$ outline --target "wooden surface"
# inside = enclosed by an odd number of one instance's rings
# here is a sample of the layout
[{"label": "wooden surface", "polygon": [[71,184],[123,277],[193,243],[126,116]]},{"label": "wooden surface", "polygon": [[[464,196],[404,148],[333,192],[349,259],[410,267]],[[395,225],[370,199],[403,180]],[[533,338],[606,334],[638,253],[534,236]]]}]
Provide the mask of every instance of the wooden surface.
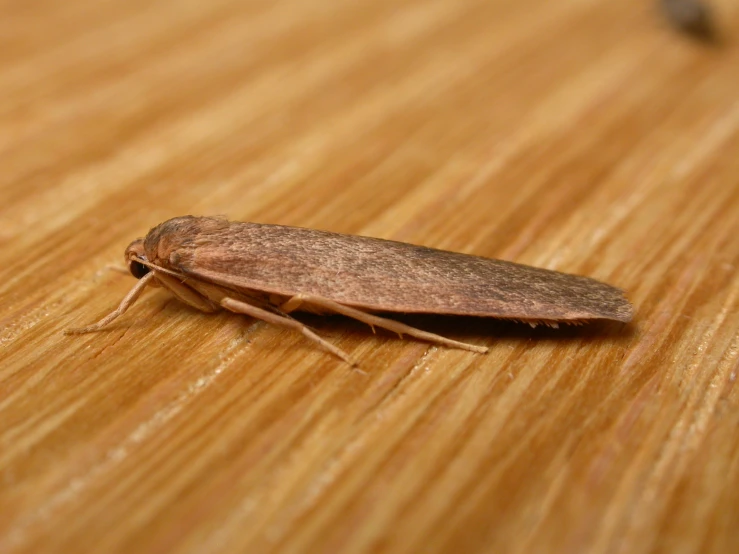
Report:
[{"label": "wooden surface", "polygon": [[[0,552],[518,552],[659,553],[739,552],[739,278],[739,9],[731,0],[714,1],[725,42],[710,47],[672,32],[649,2],[513,0],[280,0],[56,1],[2,2],[0,79]],[[92,322],[112,309],[134,284],[134,278],[105,268],[122,262],[123,248],[159,221],[190,212],[396,239],[589,275],[626,289],[638,312],[634,322],[552,330],[501,322],[446,318],[410,318],[415,325],[492,347],[488,356],[441,348],[371,330],[346,318],[305,318],[319,333],[362,360],[362,374],[316,348],[300,335],[232,314],[201,315],[155,289],[106,332],[69,338],[63,329]]]}]

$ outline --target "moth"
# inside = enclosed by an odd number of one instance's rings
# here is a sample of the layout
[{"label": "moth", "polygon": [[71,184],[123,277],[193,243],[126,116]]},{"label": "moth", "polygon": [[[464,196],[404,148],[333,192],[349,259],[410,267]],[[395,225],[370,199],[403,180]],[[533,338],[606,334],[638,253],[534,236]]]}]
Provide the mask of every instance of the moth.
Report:
[{"label": "moth", "polygon": [[102,329],[132,306],[147,286],[164,287],[183,303],[204,312],[228,310],[298,331],[327,351],[355,366],[353,359],[347,353],[322,338],[289,314],[298,311],[349,316],[366,324],[442,345],[484,353],[488,348],[446,338],[388,318],[387,314],[434,314],[502,318],[555,326],[560,322],[580,324],[594,318],[630,322],[634,310],[620,289],[590,278],[481,257],[381,239],[286,226],[229,221],[224,218],[187,216],[172,218],[151,229],[145,238],[132,241],[123,254],[131,274],[139,280],[115,310],[95,324],[66,333],[86,333]]}]

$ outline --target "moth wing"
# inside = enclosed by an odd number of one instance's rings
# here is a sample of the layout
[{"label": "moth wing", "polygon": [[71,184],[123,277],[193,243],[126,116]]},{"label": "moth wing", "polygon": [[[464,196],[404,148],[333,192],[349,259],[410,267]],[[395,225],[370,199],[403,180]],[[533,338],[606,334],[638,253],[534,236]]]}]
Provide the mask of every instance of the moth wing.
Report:
[{"label": "moth wing", "polygon": [[631,320],[633,310],[621,290],[593,279],[507,262],[392,241],[292,227],[219,221],[220,228],[191,229],[186,240],[168,236],[162,224],[157,239],[169,245],[168,259],[170,268],[188,276],[238,290],[253,290],[290,297],[299,294],[319,296],[353,307],[380,312],[425,313],[555,321],[597,319]]}]

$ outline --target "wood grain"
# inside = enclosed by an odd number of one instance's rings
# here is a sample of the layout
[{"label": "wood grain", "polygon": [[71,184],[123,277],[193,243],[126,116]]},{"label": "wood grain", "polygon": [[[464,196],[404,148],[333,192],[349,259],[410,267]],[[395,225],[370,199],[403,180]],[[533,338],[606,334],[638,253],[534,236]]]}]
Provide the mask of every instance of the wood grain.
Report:
[{"label": "wood grain", "polygon": [[[485,552],[694,553],[739,551],[739,190],[739,9],[729,0],[712,2],[722,45],[702,45],[669,29],[655,6],[642,2],[506,0],[209,1],[33,1],[0,3],[0,161],[0,552]],[[125,246],[157,223],[187,212],[377,236],[592,276],[627,290],[637,312],[633,325],[607,324],[556,330],[455,318],[409,318],[433,331],[492,347],[487,357],[400,339],[343,318],[304,317],[319,333],[364,362],[361,374],[316,348],[301,336],[232,314],[200,314],[161,291],[150,293],[106,332],[67,338],[61,330],[93,321],[113,308],[133,284],[133,278],[105,268],[121,262]]]}]

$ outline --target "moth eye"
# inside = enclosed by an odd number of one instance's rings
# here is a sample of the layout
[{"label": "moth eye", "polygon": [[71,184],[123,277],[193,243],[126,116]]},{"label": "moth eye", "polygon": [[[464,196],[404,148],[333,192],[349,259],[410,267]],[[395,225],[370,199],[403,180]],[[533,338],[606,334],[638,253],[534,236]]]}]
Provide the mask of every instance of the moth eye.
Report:
[{"label": "moth eye", "polygon": [[150,268],[139,262],[135,260],[132,260],[129,265],[130,272],[135,278],[140,279],[150,272]]}]

